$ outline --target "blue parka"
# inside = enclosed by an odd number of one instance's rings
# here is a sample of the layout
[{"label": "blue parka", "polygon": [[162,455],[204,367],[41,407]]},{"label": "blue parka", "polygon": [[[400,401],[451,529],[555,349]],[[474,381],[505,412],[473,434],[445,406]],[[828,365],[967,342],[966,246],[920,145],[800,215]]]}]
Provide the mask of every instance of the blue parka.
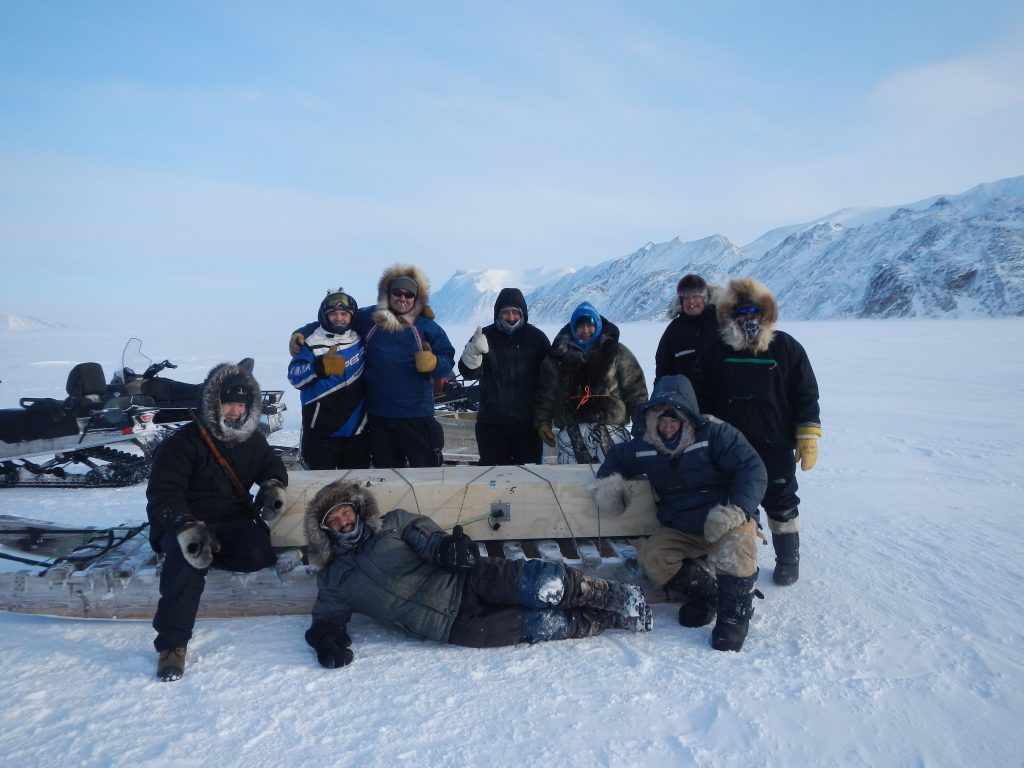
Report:
[{"label": "blue parka", "polygon": [[[598,472],[598,479],[617,474],[624,478],[646,475],[656,495],[657,516],[662,524],[682,532],[703,535],[705,519],[709,510],[717,504],[734,504],[757,520],[758,507],[767,486],[767,474],[763,463],[756,452],[740,432],[728,424],[699,413],[693,387],[685,376],[673,375],[660,378],[649,401],[638,409],[636,419],[644,428],[643,435],[613,447]],[[683,422],[679,443],[670,449],[657,432],[657,419],[667,410]]]}]

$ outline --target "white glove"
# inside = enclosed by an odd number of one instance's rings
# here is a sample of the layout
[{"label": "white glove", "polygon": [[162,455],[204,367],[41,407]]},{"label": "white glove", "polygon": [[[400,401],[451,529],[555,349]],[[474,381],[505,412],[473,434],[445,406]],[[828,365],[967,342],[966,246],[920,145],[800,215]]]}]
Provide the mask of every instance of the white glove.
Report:
[{"label": "white glove", "polygon": [[483,355],[489,353],[489,345],[486,336],[482,333],[482,328],[478,326],[473,336],[465,347],[460,360],[465,364],[467,368],[474,369],[478,368],[482,365]]}]

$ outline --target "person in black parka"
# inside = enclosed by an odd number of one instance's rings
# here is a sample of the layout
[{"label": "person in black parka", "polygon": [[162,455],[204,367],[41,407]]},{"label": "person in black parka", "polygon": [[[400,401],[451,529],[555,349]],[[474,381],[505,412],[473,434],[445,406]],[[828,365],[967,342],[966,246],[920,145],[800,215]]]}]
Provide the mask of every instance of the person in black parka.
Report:
[{"label": "person in black parka", "polygon": [[528,307],[521,290],[517,288],[502,288],[494,304],[494,322],[477,331],[466,345],[458,364],[459,371],[466,380],[480,380],[480,403],[475,430],[481,465],[517,465],[542,462],[543,444],[532,423],[534,400],[541,366],[550,349],[550,341],[544,332],[528,322]]},{"label": "person in black parka", "polygon": [[[157,633],[154,644],[159,656],[156,676],[163,681],[178,680],[183,674],[187,644],[191,638],[208,568],[251,573],[276,563],[266,523],[283,511],[288,476],[282,461],[259,430],[262,395],[249,367],[224,363],[213,368],[200,388],[198,422],[188,423],[169,436],[156,451],[147,490],[147,513],[150,524],[150,541],[155,551],[164,555],[160,578],[160,597],[152,625]],[[237,477],[242,490],[238,489],[199,431],[206,430],[213,444]],[[255,484],[260,486],[255,505],[247,492]]]},{"label": "person in black parka", "polygon": [[669,311],[670,322],[663,334],[657,349],[655,359],[655,386],[661,377],[668,375],[683,375],[690,377],[695,362],[701,351],[715,342],[718,334],[718,325],[715,312],[715,305],[711,303],[711,288],[700,275],[688,274],[679,280],[676,296]]},{"label": "person in black parka", "polygon": [[720,338],[700,355],[691,376],[702,411],[716,416],[740,429],[763,460],[768,472],[769,485],[761,504],[766,512],[777,562],[772,578],[777,585],[790,585],[799,579],[799,499],[797,495],[796,462],[807,472],[817,461],[817,441],[821,434],[818,385],[806,352],[793,337],[775,328],[779,311],[774,297],[764,285],[750,277],[731,280],[716,307]]}]

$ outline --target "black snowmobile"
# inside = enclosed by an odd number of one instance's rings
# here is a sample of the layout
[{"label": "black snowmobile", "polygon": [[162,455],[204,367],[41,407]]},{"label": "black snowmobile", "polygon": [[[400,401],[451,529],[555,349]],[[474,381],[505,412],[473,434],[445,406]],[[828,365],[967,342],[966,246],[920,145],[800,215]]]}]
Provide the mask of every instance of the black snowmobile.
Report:
[{"label": "black snowmobile", "polygon": [[[141,352],[141,341],[132,337],[123,351],[121,368],[107,384],[101,365],[94,362],[77,364],[69,374],[66,387],[68,397],[63,401],[50,398],[20,398],[20,408],[0,410],[0,487],[25,486],[67,487],[88,486],[120,486],[138,483],[149,476],[152,454],[167,431],[191,419],[191,412],[199,407],[199,386],[156,377],[161,371],[177,367],[167,360],[155,364]],[[283,391],[263,391],[261,429],[266,434],[283,428]],[[51,456],[44,460],[33,461],[38,456]],[[251,358],[241,362],[252,364]]]}]

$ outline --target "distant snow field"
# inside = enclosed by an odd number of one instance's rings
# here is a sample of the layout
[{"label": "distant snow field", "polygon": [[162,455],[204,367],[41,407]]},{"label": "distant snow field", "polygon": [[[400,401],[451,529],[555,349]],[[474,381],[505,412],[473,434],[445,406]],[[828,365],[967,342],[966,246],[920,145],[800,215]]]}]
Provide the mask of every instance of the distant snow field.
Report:
[{"label": "distant snow field", "polygon": [[[147,622],[92,622],[0,613],[5,704],[0,719],[0,763],[6,766],[346,765],[699,766],[1022,766],[1024,702],[1024,582],[1022,494],[1024,451],[1024,320],[964,321],[854,321],[782,323],[807,349],[821,386],[823,435],[817,467],[799,475],[803,526],[801,580],[789,589],[773,586],[771,547],[762,547],[762,592],[742,653],[717,653],[708,646],[710,628],[685,629],[676,622],[676,606],[658,603],[651,635],[612,632],[583,641],[479,651],[422,643],[358,617],[350,625],[356,661],[344,670],[322,670],[303,640],[306,616],[199,621],[184,679],[172,684],[156,683],[152,630]],[[0,331],[0,407],[17,407],[18,397],[62,397],[68,368],[54,357],[100,361],[109,380],[126,340],[105,333]],[[287,390],[286,429],[272,436],[276,442],[297,442],[300,405],[285,379],[287,330],[184,338],[169,330],[143,336],[146,354],[178,363],[173,378],[198,383],[214,363],[252,355],[262,387]],[[117,489],[0,489],[0,513],[102,526],[144,519],[145,486]],[[650,384],[661,323],[623,324],[622,339],[644,365]],[[474,329],[447,328],[458,352]]]}]

